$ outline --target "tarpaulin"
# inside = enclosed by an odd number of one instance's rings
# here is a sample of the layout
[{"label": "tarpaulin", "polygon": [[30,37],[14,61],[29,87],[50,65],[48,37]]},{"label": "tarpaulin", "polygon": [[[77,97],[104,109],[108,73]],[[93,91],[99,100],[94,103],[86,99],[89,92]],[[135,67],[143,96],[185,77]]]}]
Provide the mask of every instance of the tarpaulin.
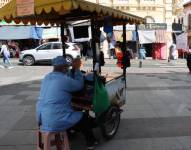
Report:
[{"label": "tarpaulin", "polygon": [[187,42],[188,44],[187,33],[183,33],[179,35],[176,35],[176,48],[179,49],[188,50],[188,46]]},{"label": "tarpaulin", "polygon": [[0,27],[0,40],[11,40],[28,39],[41,39],[42,37],[42,33],[43,29],[38,27],[30,26],[2,26],[4,27]]},{"label": "tarpaulin", "polygon": [[156,39],[155,33],[154,29],[153,31],[144,31],[140,30],[138,31],[139,39],[140,44],[144,44],[155,43]]},{"label": "tarpaulin", "polygon": [[[123,32],[121,31],[114,31],[114,36],[115,34],[116,41],[121,41],[122,43],[123,39],[123,35],[122,37]],[[126,40],[129,41],[134,41],[134,38],[133,31],[126,31]],[[135,41],[136,41],[136,40],[135,39]]]},{"label": "tarpaulin", "polygon": [[166,43],[167,39],[166,41],[166,30],[157,30],[155,31],[156,37],[156,43]]},{"label": "tarpaulin", "polygon": [[58,38],[56,39],[60,38],[60,33],[61,35],[60,30],[60,28],[58,27],[52,27],[50,28],[44,28],[42,34],[42,39],[49,39]]}]

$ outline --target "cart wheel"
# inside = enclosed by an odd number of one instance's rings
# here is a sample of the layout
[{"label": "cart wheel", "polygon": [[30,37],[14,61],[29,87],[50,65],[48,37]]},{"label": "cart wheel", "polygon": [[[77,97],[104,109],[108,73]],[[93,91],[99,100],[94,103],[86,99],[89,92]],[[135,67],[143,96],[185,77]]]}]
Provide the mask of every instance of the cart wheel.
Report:
[{"label": "cart wheel", "polygon": [[118,129],[120,122],[120,111],[118,107],[116,106],[111,106],[108,111],[104,114],[104,120],[100,127],[101,127],[102,134],[104,138],[108,140],[112,138],[116,133]]}]

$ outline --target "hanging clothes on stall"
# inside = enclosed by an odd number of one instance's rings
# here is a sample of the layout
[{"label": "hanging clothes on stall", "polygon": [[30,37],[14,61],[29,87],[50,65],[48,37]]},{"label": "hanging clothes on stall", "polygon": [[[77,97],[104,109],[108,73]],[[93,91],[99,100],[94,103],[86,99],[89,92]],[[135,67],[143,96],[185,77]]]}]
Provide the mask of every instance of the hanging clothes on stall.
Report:
[{"label": "hanging clothes on stall", "polygon": [[149,31],[151,30],[147,31],[143,30],[139,30],[138,32],[139,38],[139,42],[140,44],[144,44],[155,43],[156,39],[155,32],[154,30]]},{"label": "hanging clothes on stall", "polygon": [[154,47],[153,58],[154,59],[165,59],[167,58],[166,53],[166,40],[167,42],[166,38],[165,34],[166,36],[166,30],[155,30],[155,33],[156,39],[155,43],[153,47]]},{"label": "hanging clothes on stall", "polygon": [[188,51],[188,47],[187,43],[188,43],[187,33],[183,33],[179,35],[175,35],[176,39],[176,48],[178,49],[182,49],[186,51]]},{"label": "hanging clothes on stall", "polygon": [[0,27],[0,40],[12,40],[29,39],[42,39],[42,36],[43,28],[39,27],[31,26],[4,26]]}]

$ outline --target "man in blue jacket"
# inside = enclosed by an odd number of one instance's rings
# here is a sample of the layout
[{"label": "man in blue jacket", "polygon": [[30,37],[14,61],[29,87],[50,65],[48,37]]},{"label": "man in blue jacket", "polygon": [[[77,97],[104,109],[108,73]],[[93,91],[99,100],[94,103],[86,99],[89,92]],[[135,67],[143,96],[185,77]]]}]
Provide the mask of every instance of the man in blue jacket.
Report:
[{"label": "man in blue jacket", "polygon": [[42,82],[40,93],[37,104],[37,117],[38,121],[41,125],[41,130],[45,132],[57,132],[64,131],[74,126],[81,130],[82,132],[85,136],[87,143],[87,147],[89,150],[94,149],[95,139],[92,131],[91,120],[90,121],[87,115],[86,115],[82,112],[73,110],[71,106],[71,99],[72,95],[71,93],[82,89],[83,87],[84,82],[82,74],[75,74],[76,77],[73,79],[67,75],[68,73],[69,64],[68,63],[62,56],[58,56],[52,60],[52,65],[53,63],[54,68],[53,72],[52,72],[45,76],[45,77]]},{"label": "man in blue jacket", "polygon": [[144,59],[146,58],[146,52],[144,47],[143,46],[142,44],[141,47],[139,49],[139,67],[142,68],[143,60]]}]

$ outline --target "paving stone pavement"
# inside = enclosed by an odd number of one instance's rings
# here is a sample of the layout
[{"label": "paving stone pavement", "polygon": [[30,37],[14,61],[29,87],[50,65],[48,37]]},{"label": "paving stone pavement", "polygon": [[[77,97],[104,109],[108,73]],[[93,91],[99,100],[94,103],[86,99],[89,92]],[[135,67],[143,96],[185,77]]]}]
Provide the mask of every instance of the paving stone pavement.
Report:
[{"label": "paving stone pavement", "polygon": [[[112,140],[108,141],[103,140],[99,129],[95,130],[96,137],[100,139],[100,143],[96,149],[97,150],[179,150],[191,150],[191,76],[187,74],[187,69],[184,61],[174,64],[174,62],[170,64],[163,61],[145,61],[145,65],[142,69],[137,67],[137,61],[132,61],[132,68],[128,69],[127,80],[127,85],[128,97],[126,105],[123,108],[123,112],[121,115],[121,123],[118,132]],[[39,91],[41,80],[34,80],[34,78],[30,81],[15,83],[9,82],[9,85],[1,84],[0,89],[0,150],[34,150],[36,141],[36,131],[37,127],[35,117],[35,106]],[[72,150],[85,150],[85,142],[83,136],[79,133],[70,140]],[[106,66],[103,71],[111,71],[112,66]],[[45,67],[44,74],[51,70]],[[119,72],[119,70],[115,69],[113,71]],[[43,74],[41,74],[42,79]]]}]

